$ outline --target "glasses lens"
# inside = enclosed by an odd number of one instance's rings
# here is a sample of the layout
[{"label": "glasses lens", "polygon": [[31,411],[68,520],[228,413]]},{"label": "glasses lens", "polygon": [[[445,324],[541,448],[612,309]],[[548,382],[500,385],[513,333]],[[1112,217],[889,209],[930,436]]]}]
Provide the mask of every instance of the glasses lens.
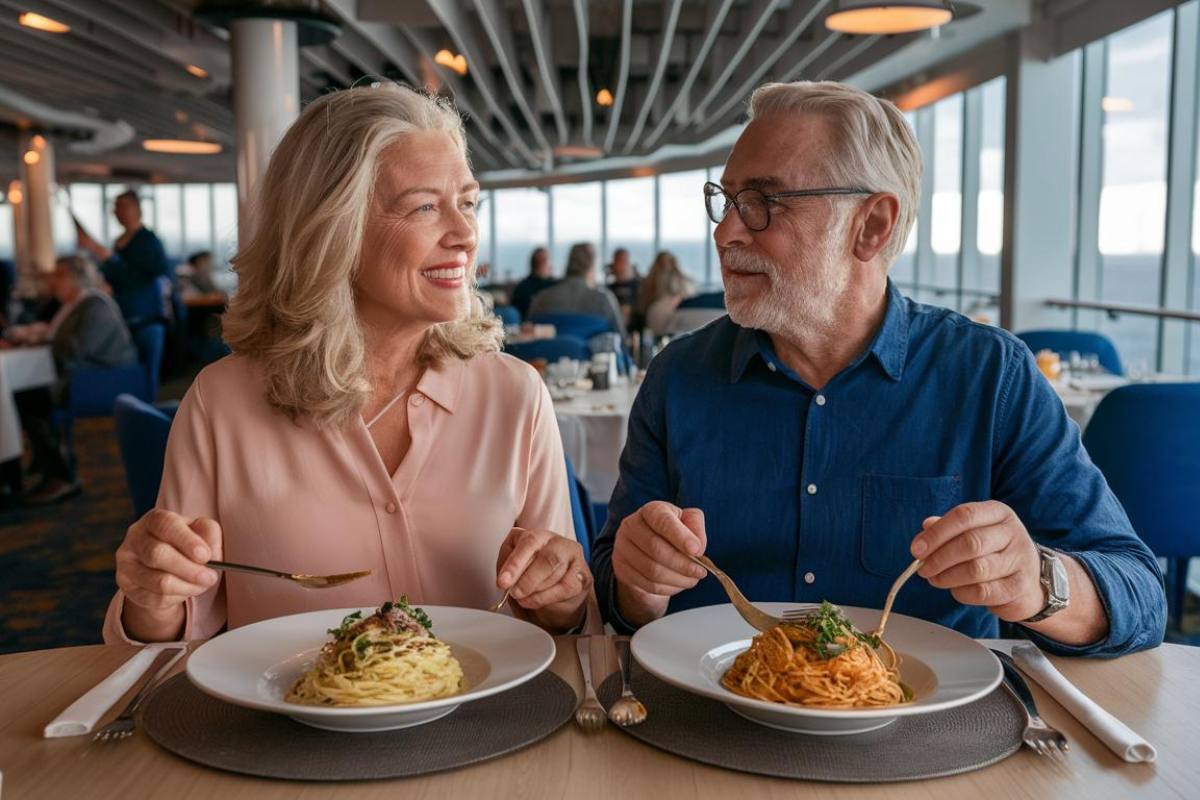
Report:
[{"label": "glasses lens", "polygon": [[743,223],[752,231],[761,231],[767,227],[769,220],[768,215],[767,202],[763,194],[757,190],[747,189],[738,193],[736,200]]},{"label": "glasses lens", "polygon": [[728,204],[723,190],[717,185],[710,183],[706,183],[704,187],[706,210],[711,221],[715,224],[719,224],[724,217],[728,209]]}]

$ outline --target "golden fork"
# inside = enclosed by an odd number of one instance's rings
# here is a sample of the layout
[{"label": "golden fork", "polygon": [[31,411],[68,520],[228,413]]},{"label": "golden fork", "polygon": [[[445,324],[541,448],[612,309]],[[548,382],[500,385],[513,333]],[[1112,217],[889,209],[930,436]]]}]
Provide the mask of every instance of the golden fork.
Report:
[{"label": "golden fork", "polygon": [[284,572],[260,567],[215,560],[210,560],[205,565],[214,569],[239,572],[280,578],[290,580],[297,583],[306,588],[329,588],[341,585],[371,575],[371,570],[331,575],[314,575]]},{"label": "golden fork", "polygon": [[493,606],[489,610],[493,612],[499,612],[504,606],[509,599],[511,590],[506,590],[500,600]]},{"label": "golden fork", "polygon": [[[705,556],[690,556],[691,560],[703,568],[719,581],[725,590],[735,608],[747,623],[757,630],[766,631],[785,623],[786,619],[769,614],[750,603],[737,587],[731,578],[722,571],[709,559]],[[798,615],[806,609],[802,608],[788,611]]]}]

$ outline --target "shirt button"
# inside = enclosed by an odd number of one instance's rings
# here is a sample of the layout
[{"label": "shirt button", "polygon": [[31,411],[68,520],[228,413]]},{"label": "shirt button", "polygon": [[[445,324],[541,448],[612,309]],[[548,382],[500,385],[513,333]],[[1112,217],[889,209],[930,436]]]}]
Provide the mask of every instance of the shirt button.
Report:
[{"label": "shirt button", "polygon": [[826,403],[826,398],[823,394],[819,394],[815,396],[815,401],[818,406],[824,406]]},{"label": "shirt button", "polygon": [[768,362],[767,367],[768,365],[768,369],[772,372],[776,372],[778,370],[777,369],[776,365],[772,362]]},{"label": "shirt button", "polygon": [[393,515],[397,510],[397,505],[393,502],[388,502],[385,507],[386,512]]},{"label": "shirt button", "polygon": [[810,495],[815,495],[817,492],[817,486],[814,484],[809,484],[807,487],[807,493]]},{"label": "shirt button", "polygon": [[416,394],[412,396],[410,401],[411,405],[416,406],[420,406],[424,400],[424,396],[420,394]]},{"label": "shirt button", "polygon": [[806,572],[803,579],[806,584],[813,584],[815,580],[815,575],[811,572]]}]

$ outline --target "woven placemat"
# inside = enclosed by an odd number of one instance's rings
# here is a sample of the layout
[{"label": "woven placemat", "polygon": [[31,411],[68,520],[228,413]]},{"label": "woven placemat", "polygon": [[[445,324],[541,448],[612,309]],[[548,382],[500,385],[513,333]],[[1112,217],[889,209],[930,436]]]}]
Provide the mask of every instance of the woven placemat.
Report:
[{"label": "woven placemat", "polygon": [[341,781],[409,777],[470,765],[519,750],[548,736],[572,718],[577,699],[573,688],[548,670],[516,688],[463,705],[444,718],[412,728],[370,733],[339,733],[313,728],[278,714],[239,707],[204,694],[181,674],[167,681],[147,700],[141,715],[141,729],[163,748],[188,760],[219,769],[261,777],[316,781]]},{"label": "woven placemat", "polygon": [[[1002,686],[977,702],[942,712],[902,717],[884,728],[859,735],[823,736],[785,732],[757,724],[730,711],[723,703],[678,689],[650,675],[635,664],[630,687],[650,712],[645,723],[622,730],[637,739],[671,753],[706,764],[760,775],[827,782],[869,783],[918,780],[967,772],[996,763],[1020,749],[1025,718],[1019,705]],[[614,673],[599,686],[598,697],[607,708],[621,693],[620,675]]]}]

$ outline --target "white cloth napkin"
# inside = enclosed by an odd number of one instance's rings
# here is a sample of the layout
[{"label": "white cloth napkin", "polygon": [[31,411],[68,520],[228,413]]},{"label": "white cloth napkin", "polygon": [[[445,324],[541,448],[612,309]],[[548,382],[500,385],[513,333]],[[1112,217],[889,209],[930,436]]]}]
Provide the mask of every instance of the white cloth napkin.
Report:
[{"label": "white cloth napkin", "polygon": [[44,728],[44,737],[53,738],[89,734],[96,724],[113,705],[122,698],[154,662],[160,652],[167,649],[178,649],[178,653],[163,665],[155,677],[165,675],[170,669],[187,651],[187,644],[177,642],[146,646],[125,662],[106,678],[73,703]]},{"label": "white cloth napkin", "polygon": [[1067,680],[1034,644],[1019,644],[1012,647],[1012,657],[1020,667],[1102,742],[1125,761],[1133,763],[1156,761],[1156,749],[1142,737],[1101,707]]}]

